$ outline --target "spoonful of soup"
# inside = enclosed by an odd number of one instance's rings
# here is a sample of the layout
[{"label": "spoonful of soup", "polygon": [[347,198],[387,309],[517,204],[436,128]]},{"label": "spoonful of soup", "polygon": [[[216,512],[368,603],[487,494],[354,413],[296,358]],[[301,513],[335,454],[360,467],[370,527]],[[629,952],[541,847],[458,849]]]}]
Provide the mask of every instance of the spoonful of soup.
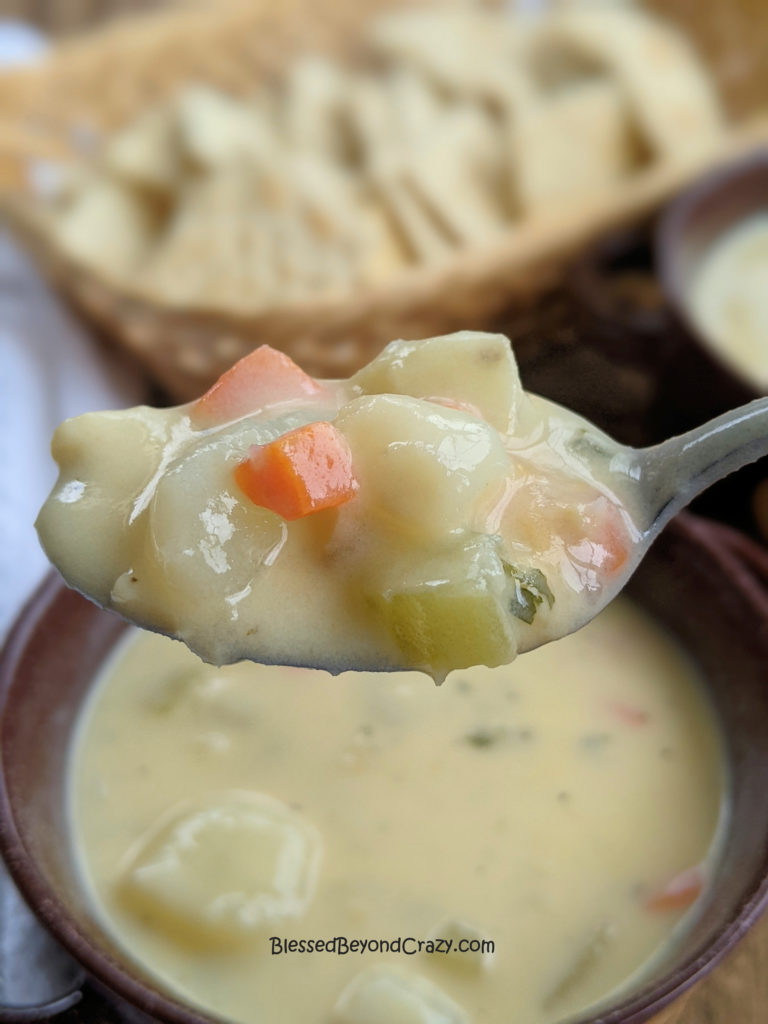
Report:
[{"label": "spoonful of soup", "polygon": [[573,631],[595,616],[620,590],[663,525],[702,489],[768,451],[768,399],[760,400],[682,436],[643,451],[619,445],[584,419],[522,389],[509,342],[503,335],[464,332],[415,342],[396,341],[347,381],[314,380],[282,353],[262,345],[229,370],[199,400],[179,407],[89,414],[64,422],[51,445],[61,474],[36,523],[43,546],[70,586],[140,625],[181,639],[206,661],[221,664],[243,659],[328,669],[422,669],[440,681],[450,669],[507,664],[521,653]]}]

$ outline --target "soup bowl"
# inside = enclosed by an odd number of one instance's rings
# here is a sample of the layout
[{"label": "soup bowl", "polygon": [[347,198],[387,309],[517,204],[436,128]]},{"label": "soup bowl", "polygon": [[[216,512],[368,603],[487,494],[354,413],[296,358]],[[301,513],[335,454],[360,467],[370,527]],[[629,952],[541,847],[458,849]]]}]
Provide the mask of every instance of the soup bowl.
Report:
[{"label": "soup bowl", "polygon": [[[768,804],[764,797],[768,779],[768,556],[731,529],[683,514],[663,533],[628,586],[628,593],[669,629],[699,665],[721,725],[729,764],[730,818],[715,878],[690,928],[655,961],[638,985],[578,1018],[580,1023],[631,1024],[666,1019],[667,1009],[725,954],[756,919],[768,900]],[[150,975],[130,960],[102,928],[79,882],[70,840],[65,794],[68,754],[79,711],[96,674],[127,626],[119,618],[94,606],[51,575],[23,611],[0,659],[0,849],[15,882],[38,919],[86,971],[91,999],[110,999],[114,1012],[157,1019],[173,1024],[203,1024],[213,1018],[162,991]],[[61,1006],[16,1012],[16,1019],[30,1019]],[[7,1008],[0,1018],[12,1019],[15,1011]]]},{"label": "soup bowl", "polygon": [[[551,368],[534,363],[535,379],[525,378],[527,386],[581,412],[623,442],[637,446],[655,444],[764,395],[766,388],[728,359],[723,347],[710,338],[692,312],[691,289],[709,253],[730,231],[754,216],[768,214],[768,149],[763,148],[732,164],[710,171],[676,196],[654,218],[607,235],[579,255],[566,278],[569,315],[579,341],[571,347],[572,365],[565,367],[561,358]],[[768,460],[762,459],[707,490],[693,503],[696,510],[768,540]],[[587,389],[583,385],[584,377],[597,382]],[[586,407],[585,396],[594,404]]]},{"label": "soup bowl", "polygon": [[656,260],[661,281],[678,323],[693,341],[700,361],[696,367],[699,376],[706,380],[717,378],[719,401],[748,400],[764,392],[765,388],[731,363],[724,349],[716,345],[696,320],[691,310],[691,288],[704,260],[713,248],[728,232],[755,215],[768,213],[768,149],[763,149],[745,159],[704,177],[670,204],[659,221],[656,237]]},{"label": "soup bowl", "polygon": [[[674,433],[766,393],[766,381],[754,377],[730,358],[727,348],[708,333],[705,325],[698,322],[692,308],[692,286],[706,258],[726,235],[755,216],[768,216],[768,149],[761,149],[744,159],[705,176],[671,202],[658,222],[655,241],[656,265],[671,312],[668,336],[675,337],[674,356],[668,369],[669,381],[689,381],[685,396],[686,419],[663,424],[666,433]],[[768,460],[763,459],[739,473],[730,483],[730,493],[722,483],[706,497],[706,511],[722,518],[728,506],[744,509],[738,519],[739,525],[768,539]],[[665,396],[667,409],[679,409],[681,402],[673,403],[669,389]]]}]

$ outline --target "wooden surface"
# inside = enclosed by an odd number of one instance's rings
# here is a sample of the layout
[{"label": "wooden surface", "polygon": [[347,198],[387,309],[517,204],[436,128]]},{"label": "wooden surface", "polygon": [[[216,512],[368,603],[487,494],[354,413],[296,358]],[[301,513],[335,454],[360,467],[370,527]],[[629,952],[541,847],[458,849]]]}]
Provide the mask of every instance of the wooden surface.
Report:
[{"label": "wooden surface", "polygon": [[740,942],[735,951],[681,1000],[653,1020],[652,1024],[764,1024],[768,1019],[768,916],[764,916],[752,931]]}]

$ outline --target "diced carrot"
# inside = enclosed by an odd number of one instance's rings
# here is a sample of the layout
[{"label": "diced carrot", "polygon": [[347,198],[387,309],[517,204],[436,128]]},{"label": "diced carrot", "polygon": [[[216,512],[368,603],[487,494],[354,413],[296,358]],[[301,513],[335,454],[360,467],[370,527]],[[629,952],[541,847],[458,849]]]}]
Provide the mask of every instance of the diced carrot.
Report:
[{"label": "diced carrot", "polygon": [[303,398],[321,393],[322,387],[285,354],[263,344],[241,359],[221,376],[202,397],[191,406],[190,415],[194,425],[203,428],[234,420],[253,412],[292,399]]},{"label": "diced carrot", "polygon": [[612,576],[625,566],[631,547],[631,543],[624,520],[618,507],[608,499],[603,497],[598,501],[604,505],[604,512],[601,523],[602,531],[601,541],[605,549],[605,560],[603,564],[603,570]]},{"label": "diced carrot", "polygon": [[631,530],[617,504],[591,484],[570,478],[564,473],[543,474],[521,461],[517,474],[507,492],[499,526],[502,536],[525,545],[533,551],[545,552],[561,545],[585,589],[597,590],[626,565],[633,545]]},{"label": "diced carrot", "polygon": [[619,508],[605,496],[600,495],[587,504],[566,514],[578,522],[578,526],[570,524],[570,532],[563,517],[560,534],[564,539],[568,553],[576,562],[597,572],[603,579],[612,577],[624,566],[629,556],[631,542]]},{"label": "diced carrot", "polygon": [[661,912],[685,909],[691,906],[700,895],[704,887],[705,879],[704,871],[701,865],[695,865],[684,870],[672,878],[661,888],[649,896],[645,902],[646,909],[656,912]]},{"label": "diced carrot", "polygon": [[482,420],[484,417],[478,407],[468,402],[461,401],[454,398],[439,396],[427,396],[425,400],[444,407],[466,413]]},{"label": "diced carrot", "polygon": [[272,510],[287,520],[294,520],[324,509],[336,507],[350,500],[357,493],[358,485],[353,473],[351,455],[347,442],[331,423],[320,420],[295,429],[265,445],[255,445],[250,448],[248,457],[235,468],[235,478],[239,487],[255,504]]},{"label": "diced carrot", "polygon": [[606,708],[614,718],[626,725],[634,727],[640,726],[648,723],[649,719],[648,712],[640,708],[622,701],[611,700],[606,703]]}]

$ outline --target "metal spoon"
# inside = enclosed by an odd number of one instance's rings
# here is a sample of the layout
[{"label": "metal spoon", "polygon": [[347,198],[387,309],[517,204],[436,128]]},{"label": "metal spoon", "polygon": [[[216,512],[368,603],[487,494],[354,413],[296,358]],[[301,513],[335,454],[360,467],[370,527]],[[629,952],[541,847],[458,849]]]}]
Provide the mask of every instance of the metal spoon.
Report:
[{"label": "metal spoon", "polygon": [[724,414],[692,430],[645,449],[629,449],[627,472],[630,477],[638,480],[653,516],[645,526],[644,539],[648,545],[670,520],[699,494],[721,479],[768,454],[768,397],[763,397]]}]

